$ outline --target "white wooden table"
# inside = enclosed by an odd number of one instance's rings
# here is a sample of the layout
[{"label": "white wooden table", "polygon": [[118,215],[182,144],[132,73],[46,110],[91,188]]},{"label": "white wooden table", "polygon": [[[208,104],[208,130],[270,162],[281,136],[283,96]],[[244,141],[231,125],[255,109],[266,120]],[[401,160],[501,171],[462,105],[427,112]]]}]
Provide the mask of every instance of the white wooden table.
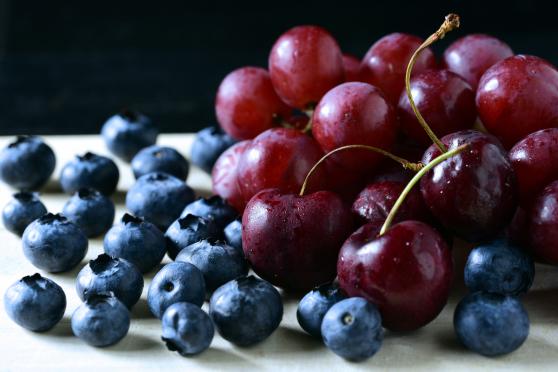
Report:
[{"label": "white wooden table", "polygon": [[[421,330],[408,334],[386,334],[384,343],[377,355],[365,362],[357,364],[346,362],[327,350],[320,342],[306,335],[299,327],[296,321],[297,298],[284,294],[285,314],[280,328],[266,341],[251,348],[234,347],[216,334],[210,349],[197,357],[185,358],[168,351],[160,339],[160,322],[151,316],[145,300],[147,289],[154,272],[147,274],[142,298],[132,311],[132,321],[129,334],[119,344],[106,348],[90,347],[71,334],[70,316],[80,302],[74,288],[76,274],[88,261],[102,252],[102,239],[90,240],[88,256],[79,266],[70,272],[58,274],[43,273],[32,266],[24,257],[19,238],[5,230],[2,225],[0,229],[0,303],[0,370],[14,371],[25,370],[41,371],[46,370],[128,370],[132,371],[153,370],[169,371],[174,370],[192,371],[249,370],[318,371],[407,369],[420,370],[458,370],[531,369],[548,370],[558,368],[558,268],[538,266],[534,288],[523,298],[531,320],[531,330],[527,342],[513,354],[498,358],[486,358],[467,351],[457,343],[453,332],[452,317],[456,303],[464,292],[462,282],[463,259],[467,253],[467,247],[461,245],[454,250],[456,265],[455,289],[447,306],[439,317]],[[8,286],[23,276],[37,271],[61,285],[66,293],[68,304],[64,318],[54,329],[45,333],[33,333],[20,328],[8,318],[3,309],[3,294]],[[75,155],[90,151],[102,154],[108,153],[99,136],[51,136],[44,138],[57,154],[57,167],[53,180],[43,191],[41,197],[50,212],[60,212],[68,196],[61,193],[56,181],[62,165]],[[117,219],[123,215],[125,192],[133,182],[131,170],[126,164],[118,162],[121,174],[118,191],[113,197],[117,207]],[[169,134],[160,136],[158,143],[174,147],[187,157],[193,136],[188,134]],[[200,195],[208,195],[210,191],[210,177],[194,167],[187,181]],[[3,184],[0,188],[0,208],[6,203],[12,191]],[[4,147],[12,138],[0,137],[0,148]]]}]

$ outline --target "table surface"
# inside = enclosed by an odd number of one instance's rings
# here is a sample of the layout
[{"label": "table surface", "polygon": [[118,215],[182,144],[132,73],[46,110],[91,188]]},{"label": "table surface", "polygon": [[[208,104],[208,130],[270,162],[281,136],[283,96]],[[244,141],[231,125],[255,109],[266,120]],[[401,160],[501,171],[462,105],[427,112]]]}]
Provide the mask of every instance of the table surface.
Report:
[{"label": "table surface", "polygon": [[[116,369],[121,370],[167,370],[180,369],[190,371],[243,370],[273,370],[304,371],[321,370],[326,366],[332,370],[380,370],[391,369],[438,370],[552,369],[558,361],[558,274],[554,267],[538,266],[534,287],[523,299],[531,320],[530,337],[519,350],[507,356],[496,358],[486,358],[465,350],[455,338],[452,325],[453,310],[464,292],[462,281],[462,266],[469,247],[460,243],[454,249],[456,268],[455,288],[446,307],[437,319],[419,331],[407,334],[386,333],[383,347],[374,357],[363,363],[348,363],[330,352],[320,342],[306,335],[297,324],[296,315],[297,298],[284,293],[285,314],[279,329],[264,342],[249,348],[234,347],[216,334],[210,349],[196,357],[184,358],[175,353],[169,352],[160,340],[160,322],[149,313],[146,301],[146,291],[155,271],[147,274],[142,300],[132,309],[132,321],[129,333],[119,344],[106,348],[90,347],[71,334],[70,315],[80,303],[74,288],[75,276],[88,261],[102,252],[102,239],[91,239],[87,256],[79,266],[70,272],[55,274],[40,272],[63,287],[68,301],[65,316],[55,328],[45,333],[33,333],[20,328],[7,317],[1,304],[0,327],[0,370],[74,370],[78,368],[82,370]],[[52,136],[44,138],[57,154],[57,167],[53,179],[42,192],[41,197],[50,212],[60,212],[68,196],[61,193],[56,181],[61,166],[75,155],[90,151],[102,154],[108,153],[99,136]],[[20,238],[8,232],[1,226],[0,231],[1,250],[0,259],[0,293],[4,293],[7,287],[20,278],[38,271],[23,256]],[[134,181],[129,165],[118,162],[121,174],[118,191],[113,197],[117,207],[116,219],[123,215],[125,192]],[[158,144],[171,146],[187,156],[194,136],[187,134],[160,135]],[[187,181],[200,195],[208,195],[210,191],[210,177],[194,167]],[[6,203],[12,191],[3,184],[0,188],[0,207]],[[0,137],[0,148],[4,147],[11,138]]]}]

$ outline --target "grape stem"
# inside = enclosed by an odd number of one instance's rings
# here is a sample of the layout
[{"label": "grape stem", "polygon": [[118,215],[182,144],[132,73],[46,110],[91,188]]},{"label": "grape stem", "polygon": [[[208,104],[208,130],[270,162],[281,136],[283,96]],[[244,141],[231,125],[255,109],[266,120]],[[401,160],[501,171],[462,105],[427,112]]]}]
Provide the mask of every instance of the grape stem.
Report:
[{"label": "grape stem", "polygon": [[334,154],[338,152],[347,150],[352,149],[363,149],[375,152],[383,155],[399,163],[406,169],[414,171],[418,171],[423,167],[423,163],[413,163],[403,158],[397,156],[385,150],[376,147],[365,145],[356,144],[352,145],[348,145],[337,148],[324,155],[321,159],[318,160],[310,170],[306,176],[300,191],[299,196],[303,196],[306,190],[308,181],[310,177],[318,167],[321,164],[329,157]]},{"label": "grape stem", "polygon": [[400,208],[406,197],[418,181],[430,170],[440,163],[450,158],[466,149],[469,145],[467,143],[456,148],[443,153],[439,156],[420,169],[409,182],[401,193],[400,195],[391,209],[380,231],[379,236],[383,235],[387,231],[391,225],[396,215],[399,208]]},{"label": "grape stem", "polygon": [[441,152],[446,152],[447,149],[426,122],[417,107],[412,96],[410,84],[411,73],[418,57],[422,51],[438,40],[442,39],[446,33],[460,27],[460,19],[458,15],[451,13],[445,17],[445,20],[438,30],[424,41],[413,54],[408,64],[405,75],[405,85],[406,91],[411,107],[419,122],[429,137]]}]

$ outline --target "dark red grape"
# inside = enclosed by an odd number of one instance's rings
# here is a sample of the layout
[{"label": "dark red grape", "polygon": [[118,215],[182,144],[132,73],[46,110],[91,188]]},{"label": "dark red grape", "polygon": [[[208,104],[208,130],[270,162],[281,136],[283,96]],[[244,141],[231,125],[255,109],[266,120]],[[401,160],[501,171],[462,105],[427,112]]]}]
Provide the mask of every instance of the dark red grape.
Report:
[{"label": "dark red grape", "polygon": [[[376,88],[366,83],[354,82],[348,82],[334,88],[325,95],[314,111],[312,133],[324,151],[328,152],[344,145],[358,144],[378,147],[389,151],[395,139],[397,128],[395,110],[385,99],[382,93]],[[331,156],[344,167],[353,171],[366,172],[376,167],[382,158],[379,154],[364,150],[355,149],[343,151]]]},{"label": "dark red grape", "polygon": [[213,168],[212,173],[212,188],[214,193],[222,197],[240,213],[244,210],[246,202],[243,197],[238,184],[238,175],[237,171],[241,156],[251,142],[252,141],[247,140],[235,144],[220,155]]},{"label": "dark red grape", "polygon": [[[510,222],[517,207],[517,188],[515,174],[505,151],[499,141],[494,136],[471,130],[449,134],[440,140],[451,150],[468,143],[468,148],[437,165],[421,179],[421,191],[425,202],[432,213],[444,227],[456,235],[468,241],[477,241],[493,237]],[[433,145],[424,154],[423,163],[427,164],[440,155],[439,149]]]},{"label": "dark red grape", "polygon": [[[393,181],[385,181],[368,184],[358,195],[352,206],[352,212],[362,224],[372,222],[381,224],[385,221],[387,216],[406,185],[405,183]],[[425,205],[421,194],[419,188],[414,188],[407,196],[403,203],[398,210],[395,219],[392,221],[395,223],[406,220],[413,220],[428,221],[429,215],[428,209]]]},{"label": "dark red grape", "polygon": [[[361,63],[360,74],[361,81],[367,82],[381,89],[391,103],[396,105],[405,86],[404,78],[406,69],[412,55],[424,41],[420,37],[402,33],[394,33],[385,36],[379,40],[369,49]],[[437,67],[435,56],[430,49],[425,49],[418,57],[415,65],[413,69],[413,75],[420,72]]]},{"label": "dark red grape", "polygon": [[359,74],[360,67],[361,61],[357,58],[352,55],[348,54],[343,54],[343,62],[345,73],[346,82],[356,81],[360,81]]},{"label": "dark red grape", "polygon": [[443,308],[447,301],[453,278],[453,266],[451,253],[441,235],[426,224],[416,221],[405,221],[392,226],[385,234],[377,237],[380,227],[372,223],[363,226],[348,238],[341,249],[337,265],[338,278],[340,286],[349,296],[361,296],[376,304],[381,312],[383,326],[393,331],[410,331],[421,327],[433,320]]},{"label": "dark red grape", "polygon": [[517,143],[509,152],[509,157],[516,174],[519,190],[519,195],[523,206],[528,206],[530,203],[544,187],[554,180],[558,180],[558,128],[549,128],[532,133]]},{"label": "dark red grape", "polygon": [[554,181],[544,188],[534,201],[529,213],[529,229],[528,233],[529,239],[529,247],[536,258],[550,264],[558,265],[558,181]]},{"label": "dark red grape", "polygon": [[327,91],[344,81],[345,77],[341,50],[336,41],[325,29],[315,26],[299,26],[289,30],[280,36],[273,46],[269,58],[269,69],[273,85],[281,98],[290,106],[304,110],[316,104]]},{"label": "dark red grape", "polygon": [[[323,156],[323,152],[316,141],[312,138],[295,129],[279,128],[274,128],[264,132],[251,141],[242,155],[238,168],[238,181],[244,200],[249,201],[251,197],[263,189],[276,188],[286,193],[298,193],[308,172],[317,161]],[[319,168],[313,173],[309,183],[309,190],[325,189],[325,174],[323,168]]]},{"label": "dark red grape", "polygon": [[235,139],[252,139],[260,133],[272,127],[283,117],[289,114],[290,110],[280,99],[273,88],[269,74],[265,69],[257,67],[242,67],[228,74],[221,83],[218,90],[215,105],[217,119],[223,129]]},{"label": "dark red grape", "polygon": [[[429,70],[416,75],[411,80],[410,85],[414,101],[419,111],[435,134],[440,137],[457,131],[471,128],[477,117],[474,92],[466,81],[455,73],[445,70]],[[403,91],[399,100],[398,111],[401,126],[404,133],[421,144],[427,145],[432,142],[417,119],[411,107],[407,94]]]},{"label": "dark red grape", "polygon": [[507,44],[492,36],[484,34],[470,34],[459,39],[452,43],[444,52],[444,63],[446,68],[462,77],[476,90],[479,81],[484,72],[490,67],[496,63],[515,54]]},{"label": "dark red grape", "polygon": [[548,62],[538,57],[522,55],[518,55],[498,62],[487,70],[481,78],[476,95],[476,102],[478,113],[486,129],[500,139],[506,148],[510,148],[517,142],[529,134],[538,130],[558,126],[558,70]]},{"label": "dark red grape", "polygon": [[352,220],[349,209],[335,193],[322,191],[301,196],[283,193],[276,189],[269,189],[256,194],[247,205],[242,222],[242,242],[244,253],[252,268],[258,275],[275,285],[292,290],[307,290],[334,279],[336,272],[336,265],[339,249],[352,230]]}]

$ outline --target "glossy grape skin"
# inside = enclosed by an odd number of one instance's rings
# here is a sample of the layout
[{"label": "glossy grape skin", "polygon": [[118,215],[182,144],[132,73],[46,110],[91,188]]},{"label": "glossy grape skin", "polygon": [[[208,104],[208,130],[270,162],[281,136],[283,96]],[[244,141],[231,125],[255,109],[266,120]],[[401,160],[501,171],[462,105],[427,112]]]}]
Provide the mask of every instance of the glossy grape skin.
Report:
[{"label": "glossy grape skin", "polygon": [[[307,174],[314,164],[323,156],[323,152],[315,140],[299,131],[294,129],[282,128],[273,128],[257,136],[247,147],[241,157],[238,166],[238,183],[243,196],[246,201],[263,189],[272,188],[277,188],[284,192],[298,193]],[[309,191],[322,188],[325,183],[324,170],[319,168],[313,174],[309,183]]]},{"label": "glossy grape skin", "polygon": [[223,130],[233,137],[240,140],[251,139],[280,122],[282,116],[288,115],[290,109],[283,103],[274,90],[269,74],[265,69],[257,67],[243,67],[233,71],[226,76],[218,88],[215,105],[217,119]]},{"label": "glossy grape skin", "polygon": [[528,216],[529,226],[528,234],[529,242],[528,246],[534,256],[540,261],[558,266],[558,181],[554,181],[544,188],[534,201]]},{"label": "glossy grape skin", "polygon": [[[431,212],[445,228],[465,240],[474,242],[493,237],[510,222],[517,207],[517,186],[514,171],[500,142],[494,136],[471,130],[454,133],[446,136],[440,140],[451,150],[468,143],[468,148],[436,166],[421,179],[420,187],[425,202]],[[423,163],[427,164],[433,159],[440,155],[440,151],[432,144],[423,156]]]},{"label": "glossy grape skin", "polygon": [[517,142],[529,134],[538,130],[558,126],[558,70],[548,62],[540,58],[526,55],[517,55],[496,63],[485,72],[480,80],[476,95],[477,110],[481,120],[487,130],[501,140],[503,144],[508,150]]},{"label": "glossy grape skin", "polygon": [[348,238],[341,249],[337,266],[339,285],[349,296],[361,296],[377,305],[381,313],[384,328],[395,331],[410,331],[422,327],[431,321],[440,313],[447,301],[453,278],[453,266],[451,253],[441,235],[426,224],[416,221],[404,221],[391,227],[386,233],[378,238],[379,226],[372,223],[364,225]]},{"label": "glossy grape skin", "polygon": [[517,177],[520,198],[522,205],[527,206],[537,195],[546,186],[551,182],[558,179],[558,128],[549,128],[532,133],[517,143],[509,152],[509,157]]},{"label": "glossy grape skin", "polygon": [[492,36],[484,34],[471,34],[455,40],[444,52],[443,59],[445,68],[461,76],[470,84],[473,89],[476,89],[481,77],[486,70],[496,63],[504,59],[514,55],[512,49],[504,42]]},{"label": "glossy grape skin", "polygon": [[335,39],[323,28],[316,26],[299,26],[291,29],[280,36],[271,49],[268,62],[270,75],[274,87],[278,94],[289,106],[304,110],[316,104],[327,91],[345,80],[345,76],[341,51]]},{"label": "glossy grape skin", "polygon": [[251,142],[250,140],[245,140],[232,146],[224,152],[217,160],[213,168],[211,177],[212,181],[212,189],[214,193],[222,197],[240,213],[244,210],[246,203],[239,186],[238,181],[238,166],[242,155]]},{"label": "glossy grape skin", "polygon": [[[373,146],[389,151],[394,143],[397,129],[395,110],[385,99],[382,93],[375,87],[367,83],[355,82],[348,82],[335,87],[326,94],[315,109],[312,120],[312,133],[324,151],[328,152],[345,145],[358,144]],[[334,154],[333,158],[341,165],[350,170],[363,173],[374,169],[384,157],[381,155],[367,150],[353,149]]]},{"label": "glossy grape skin", "polygon": [[[383,181],[369,184],[362,190],[352,204],[352,212],[362,224],[372,222],[376,222],[383,224],[387,216],[406,185],[405,183],[394,181]],[[413,220],[428,221],[429,217],[429,212],[423,201],[419,188],[414,188],[407,196],[404,202],[398,210],[393,223],[395,223],[406,220]]]},{"label": "glossy grape skin", "polygon": [[[417,36],[401,33],[392,33],[383,37],[373,44],[366,54],[361,63],[360,72],[360,77],[361,81],[367,82],[379,88],[385,95],[388,101],[396,105],[405,86],[404,79],[406,69],[411,57],[415,51],[422,44],[423,40]],[[424,71],[428,69],[434,69],[438,66],[434,55],[430,49],[425,49],[417,58],[413,71],[413,75]]]},{"label": "glossy grape skin", "polygon": [[[472,128],[477,116],[475,102],[475,93],[469,84],[457,74],[446,70],[430,70],[415,75],[410,81],[411,91],[417,108],[435,134],[440,137],[457,131]],[[398,106],[398,113],[401,127],[403,132],[417,142],[427,146],[431,141],[417,119],[411,107],[406,91],[402,91]]]},{"label": "glossy grape skin", "polygon": [[359,74],[360,76],[360,60],[354,56],[346,53],[342,55],[343,60],[343,64],[345,72],[345,81],[347,82],[356,81],[360,81]]},{"label": "glossy grape skin", "polygon": [[252,268],[257,274],[274,285],[291,290],[306,291],[320,284],[333,280],[335,276],[335,269],[339,250],[343,242],[352,231],[352,220],[349,209],[335,193],[322,191],[301,196],[281,192],[277,189],[267,189],[254,196],[247,205],[242,219],[242,242],[244,253]]}]

